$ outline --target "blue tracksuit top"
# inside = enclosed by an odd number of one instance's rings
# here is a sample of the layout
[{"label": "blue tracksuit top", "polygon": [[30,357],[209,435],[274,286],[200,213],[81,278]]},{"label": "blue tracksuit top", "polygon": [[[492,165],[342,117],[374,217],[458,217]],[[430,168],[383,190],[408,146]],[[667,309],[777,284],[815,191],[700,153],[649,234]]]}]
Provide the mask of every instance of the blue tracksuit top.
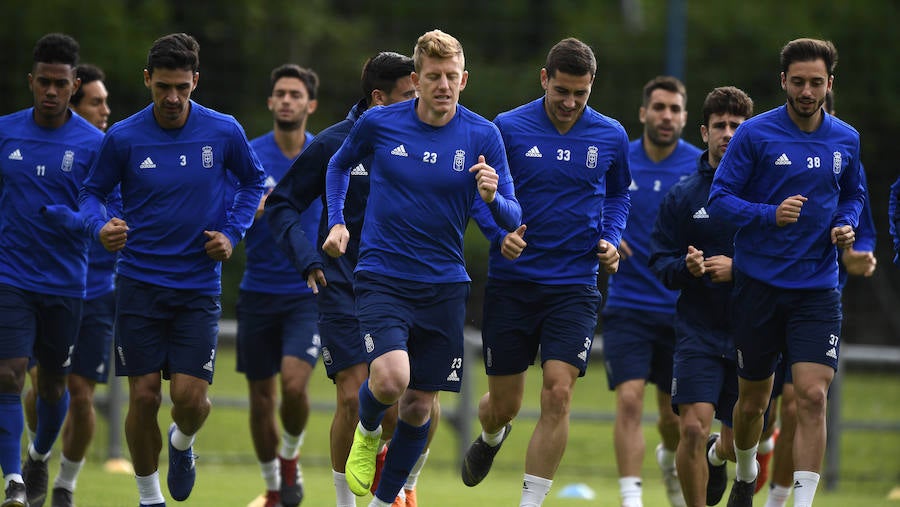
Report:
[{"label": "blue tracksuit top", "polygon": [[618,272],[610,277],[606,308],[626,308],[670,314],[674,314],[678,292],[665,287],[649,268],[650,238],[660,205],[667,191],[676,183],[694,171],[701,150],[680,138],[672,154],[658,162],[652,161],[646,154],[642,137],[631,142],[629,146],[629,166],[632,178],[630,187],[631,207],[623,237],[631,248],[633,256],[620,262]]},{"label": "blue tracksuit top", "polygon": [[889,210],[888,214],[889,222],[889,232],[892,239],[893,247],[895,254],[894,263],[900,266],[900,175],[897,179],[891,186],[889,197]]},{"label": "blue tracksuit top", "polygon": [[[816,131],[807,133],[800,130],[789,117],[784,105],[746,120],[737,130],[715,175],[710,192],[708,209],[739,227],[735,237],[734,267],[752,278],[777,287],[793,289],[826,289],[838,287],[838,269],[837,250],[831,242],[830,232],[833,227],[844,225],[857,226],[864,199],[859,152],[859,135],[855,129],[836,117],[823,113],[822,123]],[[775,210],[786,198],[798,194],[809,198],[802,207],[798,222],[778,228],[775,221]]]},{"label": "blue tracksuit top", "polygon": [[[216,112],[191,101],[189,116],[184,126],[177,129],[162,129],[154,118],[152,104],[128,118],[113,125],[105,136],[98,159],[84,183],[79,199],[86,226],[95,240],[99,237],[99,231],[106,222],[103,198],[120,182],[123,202],[123,217],[129,227],[127,245],[121,250],[117,267],[119,275],[168,288],[190,290],[209,295],[218,295],[221,291],[221,264],[206,255],[204,230],[223,232],[236,246],[250,225],[262,195],[264,172],[240,125],[233,117]],[[231,193],[232,183],[225,171],[233,172],[239,182],[236,192]]]},{"label": "blue tracksuit top", "polygon": [[[861,170],[860,174],[864,192],[864,201],[862,209],[859,216],[859,222],[855,232],[855,240],[853,245],[853,249],[860,251],[874,252],[876,244],[877,235],[871,210],[870,197],[865,170],[861,163]],[[838,251],[839,267],[839,287],[842,291],[846,285],[849,276],[844,265],[840,260],[841,251]]]},{"label": "blue tracksuit top", "polygon": [[329,228],[344,221],[342,211],[352,169],[370,155],[374,156],[369,172],[371,188],[361,237],[359,261],[356,269],[405,280],[430,283],[468,282],[463,253],[463,236],[476,198],[481,200],[476,187],[475,174],[468,172],[482,154],[499,175],[496,198],[489,206],[496,222],[507,230],[514,230],[521,222],[521,209],[516,199],[500,133],[493,123],[459,105],[453,118],[444,126],[434,127],[419,120],[415,109],[419,99],[385,106],[377,106],[366,111],[354,125],[345,141],[329,163],[326,179]]},{"label": "blue tracksuit top", "polygon": [[500,246],[507,231],[496,225],[483,201],[478,198],[476,220],[490,243],[489,277],[500,280],[529,282],[552,285],[595,285],[598,270],[597,243],[601,238],[618,247],[630,207],[628,188],[631,181],[628,163],[628,140],[626,132],[619,122],[587,107],[579,119],[566,134],[560,134],[546,113],[543,97],[497,116],[494,121],[502,135],[518,200],[522,208],[522,221],[527,227],[524,237],[527,245],[518,259],[511,261],[502,256]]},{"label": "blue tracksuit top", "polygon": [[34,108],[30,108],[0,117],[0,283],[38,293],[68,297],[85,298],[88,240],[84,235],[42,215],[42,207],[59,206],[72,210],[78,209],[77,202],[80,185],[95,160],[104,134],[75,113],[61,127],[54,129],[41,127],[33,120]]},{"label": "blue tracksuit top", "polygon": [[[369,190],[368,168],[371,163],[371,157],[352,169],[345,202],[344,215],[350,236],[345,254],[335,259],[321,252],[321,247],[328,233],[328,213],[325,202],[326,173],[329,160],[340,147],[354,123],[366,109],[366,101],[362,100],[351,109],[346,119],[327,128],[318,134],[310,145],[306,147],[266,200],[265,215],[276,241],[305,280],[312,269],[323,269],[328,283],[340,281],[352,284],[352,274],[357,264],[360,236]],[[313,243],[307,235],[301,217],[305,211],[321,202],[321,217],[317,226],[318,237]]]},{"label": "blue tracksuit top", "polygon": [[709,164],[707,151],[700,154],[697,171],[673,186],[666,195],[661,205],[651,238],[650,268],[667,288],[680,291],[676,308],[676,332],[679,337],[692,337],[678,344],[690,349],[712,351],[723,356],[734,357],[735,351],[730,332],[730,304],[732,283],[713,283],[708,274],[698,278],[693,276],[686,267],[685,257],[689,245],[703,251],[704,257],[722,255],[733,258],[733,238],[737,228],[720,217],[710,214],[706,205],[715,170]]},{"label": "blue tracksuit top", "polygon": [[[244,290],[272,294],[294,295],[299,294],[313,294],[306,284],[306,278],[300,274],[282,250],[276,246],[274,238],[267,222],[266,210],[263,215],[256,219],[246,233],[245,242],[247,260],[240,288]],[[285,156],[275,141],[274,133],[270,132],[251,141],[250,145],[260,160],[266,173],[265,188],[271,191],[290,168],[293,161]],[[322,204],[316,200],[300,216],[302,230],[306,233],[308,241],[314,242],[318,234],[318,225],[322,211]],[[304,150],[312,143],[314,136],[307,132]]]}]

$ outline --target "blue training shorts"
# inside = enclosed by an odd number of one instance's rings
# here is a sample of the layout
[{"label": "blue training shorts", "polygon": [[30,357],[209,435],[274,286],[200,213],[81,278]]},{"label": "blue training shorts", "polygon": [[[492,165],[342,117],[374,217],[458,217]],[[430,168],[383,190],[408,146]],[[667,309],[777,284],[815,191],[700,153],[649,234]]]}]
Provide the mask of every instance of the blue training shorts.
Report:
[{"label": "blue training shorts", "polygon": [[70,372],[99,383],[106,383],[108,378],[110,363],[110,350],[114,333],[115,309],[115,295],[114,290],[93,299],[84,301],[81,324],[72,359],[72,366]]},{"label": "blue training shorts", "polygon": [[836,370],[840,351],[841,311],[840,292],[836,289],[819,289],[811,290],[778,288],[751,278],[736,270],[733,296],[735,343],[738,354],[738,374],[751,381],[766,379],[774,373],[781,353],[786,353],[789,358],[788,368],[796,362],[811,362],[829,366]]},{"label": "blue training shorts", "polygon": [[715,417],[728,427],[733,427],[733,409],[738,397],[738,387],[737,366],[733,358],[729,358],[692,349],[682,349],[675,347],[673,373],[671,389],[673,411],[678,414],[678,405],[698,403],[711,403],[715,408]]},{"label": "blue training shorts", "polygon": [[318,327],[322,342],[322,356],[328,378],[334,380],[338,373],[358,364],[367,364],[368,357],[359,332],[359,322],[357,318],[355,295],[353,287],[353,267],[355,260],[350,260],[347,254],[338,258],[328,258],[323,261],[327,285],[320,288],[316,300],[319,311]]},{"label": "blue training shorts", "polygon": [[534,362],[539,347],[541,354],[541,364],[548,360],[559,360],[577,367],[581,377],[585,374],[596,327],[601,296],[595,285],[546,285],[524,282],[513,282],[489,279],[486,286],[483,311],[484,321],[482,332],[484,364],[488,375],[509,375],[523,372]]},{"label": "blue training shorts", "polygon": [[237,371],[245,374],[247,380],[261,380],[270,378],[280,372],[283,356],[295,357],[306,362],[315,367],[321,346],[317,327],[318,312],[315,303],[315,296],[310,293],[296,295],[272,294],[241,290],[236,304],[237,326]]},{"label": "blue training shorts", "polygon": [[383,354],[395,350],[407,350],[410,360],[410,388],[425,391],[444,391],[459,392],[463,373],[465,313],[470,284],[466,282],[440,284],[409,281],[362,271],[357,273],[355,285],[360,331],[369,362]]},{"label": "blue training shorts", "polygon": [[169,379],[172,373],[186,374],[212,382],[214,370],[219,318],[222,312],[219,295],[209,295],[190,290],[168,288],[119,276],[116,285],[116,299],[117,311],[115,337],[116,351],[116,375],[121,376],[139,376],[161,371],[164,378]]},{"label": "blue training shorts", "polygon": [[638,310],[620,307],[606,307],[603,313],[603,348],[609,389],[613,390],[620,384],[629,380],[641,379],[649,381],[665,392],[669,392],[671,387],[674,348],[675,340],[674,322],[675,318],[673,314]]},{"label": "blue training shorts", "polygon": [[33,358],[45,370],[57,375],[64,375],[70,370],[71,356],[76,341],[84,301],[80,298],[42,294],[5,284],[0,284],[0,359]]}]

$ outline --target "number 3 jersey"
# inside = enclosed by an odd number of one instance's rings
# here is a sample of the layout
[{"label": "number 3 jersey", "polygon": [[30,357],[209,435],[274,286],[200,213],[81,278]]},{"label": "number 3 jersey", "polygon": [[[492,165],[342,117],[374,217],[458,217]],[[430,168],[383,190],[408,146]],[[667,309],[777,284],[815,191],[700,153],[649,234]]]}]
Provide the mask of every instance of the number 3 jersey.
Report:
[{"label": "number 3 jersey", "polygon": [[0,118],[0,283],[43,294],[83,298],[85,293],[88,238],[51,222],[41,214],[42,207],[60,205],[76,210],[79,187],[96,157],[104,134],[78,115],[72,114],[65,124],[55,129],[41,127],[34,122],[34,108],[29,108]]},{"label": "number 3 jersey", "polygon": [[[152,104],[110,128],[103,143],[96,165],[92,168],[81,195],[82,210],[94,241],[106,220],[100,196],[105,196],[117,183],[121,183],[123,218],[129,227],[127,243],[121,252],[117,267],[119,275],[165,287],[190,290],[212,295],[220,294],[220,263],[207,256],[204,245],[208,240],[203,231],[218,231],[226,235],[235,247],[251,223],[262,194],[264,175],[261,164],[251,148],[242,128],[233,117],[216,112],[191,101],[190,113],[183,127],[175,129],[162,129],[154,118]],[[232,180],[225,174],[232,171],[238,183],[234,193]]]}]

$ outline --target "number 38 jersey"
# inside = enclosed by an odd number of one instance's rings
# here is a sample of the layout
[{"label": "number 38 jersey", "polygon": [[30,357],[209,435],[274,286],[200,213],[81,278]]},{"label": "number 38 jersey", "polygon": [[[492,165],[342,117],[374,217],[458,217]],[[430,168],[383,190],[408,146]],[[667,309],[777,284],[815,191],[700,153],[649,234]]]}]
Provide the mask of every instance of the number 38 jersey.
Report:
[{"label": "number 38 jersey", "polygon": [[72,114],[63,126],[53,129],[38,126],[33,120],[34,108],[29,108],[0,118],[0,283],[43,294],[84,298],[87,267],[87,238],[49,221],[40,211],[48,205],[60,205],[76,210],[79,187],[96,157],[104,134],[78,115]]},{"label": "number 38 jersey", "polygon": [[[738,128],[715,175],[710,192],[710,213],[718,213],[739,227],[735,237],[734,267],[753,278],[778,287],[797,289],[825,289],[838,287],[838,266],[837,251],[831,241],[831,228],[841,225],[857,226],[864,198],[860,164],[859,135],[855,129],[838,118],[824,113],[821,125],[814,132],[803,132],[792,122],[785,105],[747,120]],[[780,227],[776,223],[776,209],[786,198],[800,194],[808,199],[803,205],[797,222]]]}]

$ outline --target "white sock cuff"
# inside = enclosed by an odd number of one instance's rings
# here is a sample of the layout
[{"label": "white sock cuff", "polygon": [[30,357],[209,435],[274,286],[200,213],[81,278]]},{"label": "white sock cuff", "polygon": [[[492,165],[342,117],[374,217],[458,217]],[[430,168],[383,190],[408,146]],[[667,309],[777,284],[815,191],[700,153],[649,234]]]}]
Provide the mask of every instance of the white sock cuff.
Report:
[{"label": "white sock cuff", "polygon": [[505,437],[506,426],[504,425],[500,430],[494,433],[489,433],[483,430],[482,433],[482,440],[490,446],[495,447],[499,445],[503,440],[504,435]]},{"label": "white sock cuff", "polygon": [[820,478],[820,474],[810,471],[794,471],[793,478],[794,476],[795,481],[803,479],[804,480],[814,480],[817,484]]},{"label": "white sock cuff", "polygon": [[767,454],[773,451],[775,443],[774,436],[769,436],[768,438],[759,442],[758,447],[758,454]]},{"label": "white sock cuff", "polygon": [[525,482],[528,482],[536,484],[540,486],[545,486],[548,490],[552,486],[553,480],[525,473],[523,477]]},{"label": "white sock cuff", "polygon": [[194,443],[196,435],[188,435],[182,432],[176,422],[174,431],[172,432],[170,442],[178,450],[183,451],[189,449]]}]

